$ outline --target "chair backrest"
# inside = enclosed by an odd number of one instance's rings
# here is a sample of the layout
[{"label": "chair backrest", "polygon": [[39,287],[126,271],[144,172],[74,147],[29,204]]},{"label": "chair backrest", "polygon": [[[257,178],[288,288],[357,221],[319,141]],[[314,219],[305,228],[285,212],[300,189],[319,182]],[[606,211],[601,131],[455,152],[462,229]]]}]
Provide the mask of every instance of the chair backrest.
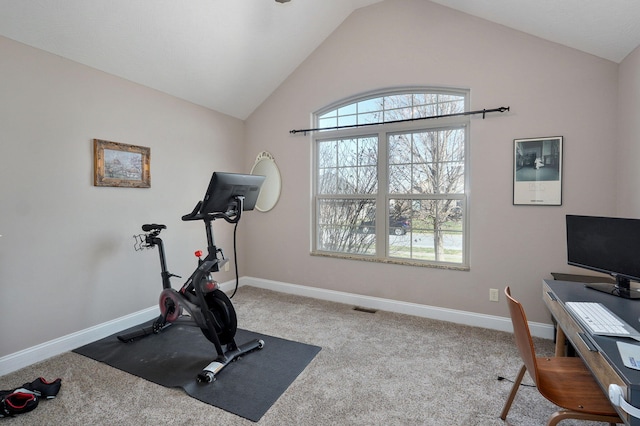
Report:
[{"label": "chair backrest", "polygon": [[511,296],[509,285],[505,289],[505,294],[508,302],[510,314],[513,326],[515,339],[521,357],[532,380],[537,384],[537,366],[535,349],[524,310],[521,304]]}]

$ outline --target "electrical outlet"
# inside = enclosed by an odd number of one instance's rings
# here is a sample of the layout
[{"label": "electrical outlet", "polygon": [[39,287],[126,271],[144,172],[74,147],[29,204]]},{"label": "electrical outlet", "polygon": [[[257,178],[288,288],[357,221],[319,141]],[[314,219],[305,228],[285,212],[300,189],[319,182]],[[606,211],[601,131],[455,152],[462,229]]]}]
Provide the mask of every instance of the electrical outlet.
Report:
[{"label": "electrical outlet", "polygon": [[224,268],[223,266],[225,272],[228,272],[230,268],[229,263],[230,263],[228,260],[226,263],[225,261]]},{"label": "electrical outlet", "polygon": [[489,300],[493,302],[498,302],[499,300],[499,294],[498,289],[490,289],[490,296]]}]

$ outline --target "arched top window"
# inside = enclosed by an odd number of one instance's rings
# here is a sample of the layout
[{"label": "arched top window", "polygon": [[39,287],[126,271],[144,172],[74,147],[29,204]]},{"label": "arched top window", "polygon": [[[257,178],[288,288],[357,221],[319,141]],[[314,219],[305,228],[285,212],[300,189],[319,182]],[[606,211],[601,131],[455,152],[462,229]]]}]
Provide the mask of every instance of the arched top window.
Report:
[{"label": "arched top window", "polygon": [[397,93],[392,93],[367,97],[348,101],[336,107],[332,106],[329,110],[321,111],[316,114],[318,128],[331,128],[371,124],[378,124],[392,121],[416,119],[465,112],[466,94],[444,93],[433,91],[423,91],[425,92]]},{"label": "arched top window", "polygon": [[[468,269],[468,228],[467,211],[468,201],[467,150],[468,117],[460,114],[468,110],[468,92],[463,90],[420,88],[380,91],[341,101],[324,108],[315,114],[316,125],[323,130],[314,133],[313,247],[312,254],[394,263]],[[425,119],[433,116],[445,116],[434,120]]]}]

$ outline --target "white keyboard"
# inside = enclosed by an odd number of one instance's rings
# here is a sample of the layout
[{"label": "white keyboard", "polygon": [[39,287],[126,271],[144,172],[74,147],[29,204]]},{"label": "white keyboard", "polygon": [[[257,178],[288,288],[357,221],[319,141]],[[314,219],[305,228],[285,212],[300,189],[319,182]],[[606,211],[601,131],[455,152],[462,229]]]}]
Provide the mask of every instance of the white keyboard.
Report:
[{"label": "white keyboard", "polygon": [[624,337],[629,337],[638,340],[640,339],[640,333],[628,324],[611,312],[610,310],[600,303],[590,302],[566,302],[565,305],[569,311],[573,313],[577,318],[587,329],[591,334]]}]

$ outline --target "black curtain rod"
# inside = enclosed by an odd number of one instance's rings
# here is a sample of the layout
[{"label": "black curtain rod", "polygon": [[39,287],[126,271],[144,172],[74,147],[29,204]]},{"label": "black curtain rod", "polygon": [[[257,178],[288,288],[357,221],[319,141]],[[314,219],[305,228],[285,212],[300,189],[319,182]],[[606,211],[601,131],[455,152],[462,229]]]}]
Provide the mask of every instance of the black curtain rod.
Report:
[{"label": "black curtain rod", "polygon": [[510,110],[510,107],[498,107],[500,108],[478,110],[465,112],[448,114],[416,118],[397,120],[389,121],[378,123],[357,124],[331,127],[319,128],[306,129],[290,130],[290,134],[304,133],[305,135],[309,132],[328,130],[336,130],[348,128],[354,128],[368,126],[372,126],[384,124],[408,122],[422,120],[460,116],[482,114],[482,118],[485,118],[486,113],[497,112],[503,113]]}]

